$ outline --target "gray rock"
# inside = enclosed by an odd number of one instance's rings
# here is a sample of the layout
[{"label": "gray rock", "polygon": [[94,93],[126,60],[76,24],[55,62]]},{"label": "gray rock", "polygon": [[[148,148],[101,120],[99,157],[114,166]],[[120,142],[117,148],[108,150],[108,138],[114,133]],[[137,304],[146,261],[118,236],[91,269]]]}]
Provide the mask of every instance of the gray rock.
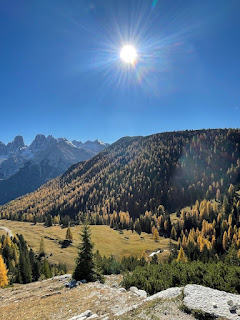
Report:
[{"label": "gray rock", "polygon": [[88,310],[80,314],[69,319],[67,320],[80,320],[91,319],[95,319],[93,318],[89,318],[93,315],[95,315],[90,311],[92,310]]},{"label": "gray rock", "polygon": [[61,294],[61,291],[56,291],[52,293],[51,293],[41,296],[41,298],[45,298],[55,295]]},{"label": "gray rock", "polygon": [[184,287],[172,287],[174,288],[169,288],[160,292],[157,293],[145,299],[145,301],[153,301],[153,300],[162,298],[163,299],[175,298],[182,294],[183,288]]},{"label": "gray rock", "polygon": [[84,279],[79,281],[84,284],[88,282]]},{"label": "gray rock", "polygon": [[68,283],[67,281],[66,287],[71,288],[69,289],[76,287],[77,285],[77,281],[75,279],[71,279]]},{"label": "gray rock", "polygon": [[229,307],[229,311],[232,313],[236,313],[236,311],[238,308],[238,306],[237,305],[233,305]]},{"label": "gray rock", "polygon": [[145,298],[147,298],[147,294],[145,290],[141,290],[136,287],[132,286],[134,287],[130,287],[130,291],[134,293],[135,295]]},{"label": "gray rock", "polygon": [[[240,304],[240,296],[235,294],[228,293],[224,291],[221,291],[213,289],[198,285],[187,285],[184,289],[184,305],[191,310],[196,309],[203,311],[205,313],[214,315],[216,317],[223,318],[231,320],[235,320],[239,319],[238,313],[235,311],[238,311],[238,307]],[[213,307],[217,304],[217,308]]]}]

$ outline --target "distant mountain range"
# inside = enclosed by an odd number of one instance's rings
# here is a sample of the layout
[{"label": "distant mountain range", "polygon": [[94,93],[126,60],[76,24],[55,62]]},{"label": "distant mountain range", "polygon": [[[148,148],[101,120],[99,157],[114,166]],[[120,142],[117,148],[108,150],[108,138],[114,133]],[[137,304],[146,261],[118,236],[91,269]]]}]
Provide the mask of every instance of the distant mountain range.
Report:
[{"label": "distant mountain range", "polygon": [[56,177],[64,172],[73,164],[90,159],[98,153],[105,149],[109,144],[99,141],[100,140],[82,142],[76,140],[70,141],[65,138],[55,138],[52,136],[46,136],[38,134],[29,146],[25,145],[24,141],[22,136],[16,136],[13,141],[6,144],[0,142],[0,204],[5,203],[17,197],[29,192],[33,191],[46,182]]},{"label": "distant mountain range", "polygon": [[130,217],[136,218],[148,211],[158,214],[159,205],[163,205],[168,212],[173,212],[186,206],[194,204],[196,200],[209,199],[215,198],[217,192],[223,196],[231,183],[239,187],[240,183],[240,130],[214,129],[202,130],[171,132],[160,133],[145,137],[125,137],[112,144],[108,148],[89,160],[73,165],[62,175],[44,185],[36,191],[12,202],[0,208],[0,213],[9,214],[12,218],[30,212],[34,215],[68,215],[74,219],[80,214],[91,214],[96,218],[98,214],[98,224],[100,218],[116,211],[129,212]]}]

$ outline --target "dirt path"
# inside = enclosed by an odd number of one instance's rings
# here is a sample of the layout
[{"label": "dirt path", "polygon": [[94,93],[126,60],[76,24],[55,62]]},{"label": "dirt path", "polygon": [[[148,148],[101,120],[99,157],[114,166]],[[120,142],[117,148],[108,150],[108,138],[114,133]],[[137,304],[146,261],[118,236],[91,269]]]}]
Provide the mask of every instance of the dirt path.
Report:
[{"label": "dirt path", "polygon": [[6,231],[7,234],[11,237],[13,237],[14,236],[11,230],[6,227],[2,226],[0,226],[0,230],[1,229],[5,231]]}]

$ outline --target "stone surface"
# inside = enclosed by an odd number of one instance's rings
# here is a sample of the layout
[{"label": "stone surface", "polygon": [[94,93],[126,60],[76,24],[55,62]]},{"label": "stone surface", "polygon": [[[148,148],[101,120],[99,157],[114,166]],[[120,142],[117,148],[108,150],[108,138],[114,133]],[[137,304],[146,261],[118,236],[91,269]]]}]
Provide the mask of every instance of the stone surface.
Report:
[{"label": "stone surface", "polygon": [[129,290],[138,296],[143,298],[147,298],[147,294],[145,290],[141,290],[136,287],[130,287],[130,288]]},{"label": "stone surface", "polygon": [[175,288],[170,288],[157,293],[145,299],[145,301],[153,301],[153,300],[162,298],[165,299],[171,298],[175,298],[182,294],[183,288],[184,287],[173,287]]},{"label": "stone surface", "polygon": [[[197,309],[202,311],[213,315],[216,317],[223,317],[230,320],[240,320],[238,314],[240,307],[240,295],[233,294],[205,287],[198,285],[187,285],[184,289],[184,305],[190,309]],[[217,308],[213,306],[217,304]]]},{"label": "stone surface", "polygon": [[80,314],[69,319],[67,320],[78,320],[93,319],[97,317],[92,318],[92,316],[96,316],[99,317],[95,314],[93,314],[91,310],[88,310]]}]

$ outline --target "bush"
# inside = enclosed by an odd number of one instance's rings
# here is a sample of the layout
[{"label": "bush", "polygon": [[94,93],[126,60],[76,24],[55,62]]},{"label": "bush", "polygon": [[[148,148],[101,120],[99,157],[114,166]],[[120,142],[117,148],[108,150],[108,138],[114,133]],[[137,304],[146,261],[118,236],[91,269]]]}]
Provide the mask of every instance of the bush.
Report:
[{"label": "bush", "polygon": [[128,289],[132,286],[136,286],[140,289],[144,289],[149,294],[153,294],[171,287],[184,286],[188,284],[197,284],[233,293],[240,293],[240,267],[229,265],[222,262],[214,263],[204,263],[200,261],[195,261],[187,263],[176,262],[155,264],[149,264],[142,267],[138,266],[131,274],[129,273],[125,275],[122,283],[125,288]]}]

